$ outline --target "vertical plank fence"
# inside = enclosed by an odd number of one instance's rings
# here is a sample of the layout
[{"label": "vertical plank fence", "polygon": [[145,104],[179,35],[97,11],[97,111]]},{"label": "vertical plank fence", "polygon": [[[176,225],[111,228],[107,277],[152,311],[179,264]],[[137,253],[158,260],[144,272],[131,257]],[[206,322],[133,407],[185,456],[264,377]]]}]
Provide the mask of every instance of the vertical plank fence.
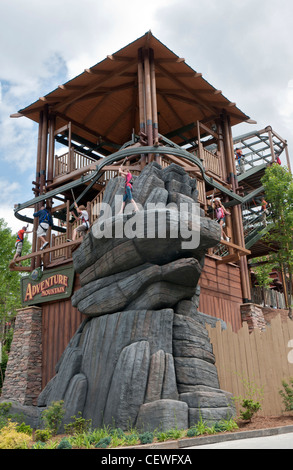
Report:
[{"label": "vertical plank fence", "polygon": [[293,344],[293,322],[289,319],[282,321],[280,316],[276,316],[264,332],[256,329],[250,333],[246,321],[237,333],[233,332],[231,325],[227,324],[227,330],[221,330],[221,325],[218,321],[215,328],[207,326],[216,359],[220,388],[232,393],[233,397],[242,396],[248,399],[245,382],[263,391],[262,408],[260,415],[265,416],[276,416],[284,412],[284,404],[279,392],[282,388],[282,380],[288,381],[293,375],[292,347],[289,343]]}]

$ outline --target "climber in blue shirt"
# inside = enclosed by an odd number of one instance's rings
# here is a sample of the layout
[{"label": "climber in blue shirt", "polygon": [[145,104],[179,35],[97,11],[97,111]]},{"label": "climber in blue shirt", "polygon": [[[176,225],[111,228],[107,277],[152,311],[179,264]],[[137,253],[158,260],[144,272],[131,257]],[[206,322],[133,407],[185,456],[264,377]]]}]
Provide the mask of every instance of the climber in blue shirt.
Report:
[{"label": "climber in blue shirt", "polygon": [[53,226],[53,221],[50,212],[49,208],[42,206],[40,210],[39,211],[34,213],[33,216],[39,218],[39,225],[37,231],[37,237],[41,240],[43,244],[40,249],[43,250],[47,245],[48,247],[49,243],[46,239],[47,232],[49,228],[49,226]]}]

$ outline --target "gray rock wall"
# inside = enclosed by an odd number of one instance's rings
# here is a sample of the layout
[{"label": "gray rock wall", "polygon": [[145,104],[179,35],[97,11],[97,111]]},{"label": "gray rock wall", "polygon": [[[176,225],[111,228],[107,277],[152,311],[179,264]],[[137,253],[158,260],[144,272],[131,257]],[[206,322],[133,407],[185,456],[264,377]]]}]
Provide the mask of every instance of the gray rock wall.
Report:
[{"label": "gray rock wall", "polygon": [[[39,396],[38,407],[47,407],[52,401],[64,400],[66,411],[65,423],[80,410],[86,419],[92,419],[93,426],[112,425],[126,429],[135,426],[142,430],[155,429],[187,428],[200,418],[214,421],[229,417],[232,411],[227,394],[220,389],[213,351],[205,325],[205,320],[216,321],[197,312],[199,290],[197,285],[203,267],[206,250],[220,241],[220,229],[218,224],[209,219],[200,211],[197,225],[189,216],[197,199],[196,181],[190,178],[180,166],[173,164],[163,170],[156,162],[146,166],[133,185],[133,196],[141,208],[140,212],[120,215],[112,212],[115,207],[119,209],[115,195],[124,194],[123,181],[117,177],[108,183],[103,200],[109,204],[108,210],[102,213],[73,255],[75,269],[80,274],[81,288],[72,296],[72,302],[87,318],[73,337],[56,367],[56,374]],[[200,244],[183,249],[186,236],[179,233],[174,239],[174,232],[181,216],[177,209],[183,201],[187,210],[186,226],[190,232],[190,239],[200,228]],[[127,229],[132,236],[114,237],[116,227]],[[156,215],[156,222],[149,231],[148,220],[153,220]],[[165,236],[161,236],[162,220],[165,224]],[[160,208],[149,207],[149,203],[160,204]],[[173,203],[173,211],[165,206]]]}]

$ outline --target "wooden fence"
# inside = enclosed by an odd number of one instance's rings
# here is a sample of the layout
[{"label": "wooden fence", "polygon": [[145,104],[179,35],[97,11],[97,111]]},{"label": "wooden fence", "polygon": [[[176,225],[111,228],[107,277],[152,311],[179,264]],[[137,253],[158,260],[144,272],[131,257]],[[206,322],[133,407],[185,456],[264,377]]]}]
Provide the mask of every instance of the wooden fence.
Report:
[{"label": "wooden fence", "polygon": [[[221,330],[221,323],[217,322],[216,327],[212,328],[207,325],[216,360],[216,364],[220,383],[220,388],[232,393],[233,397],[241,396],[248,398],[248,390],[245,383],[262,391],[261,397],[262,410],[258,413],[264,416],[276,416],[284,412],[284,404],[279,392],[282,388],[282,380],[288,381],[293,375],[293,322],[289,319],[282,321],[279,315],[272,320],[270,325],[262,332],[257,328],[250,333],[246,321],[237,333],[233,332],[231,325],[227,324],[227,330]],[[258,394],[255,399],[260,398]],[[238,411],[240,407],[236,404]]]},{"label": "wooden fence", "polygon": [[256,304],[261,306],[274,308],[281,309],[286,309],[285,294],[276,291],[272,289],[264,289],[260,287],[255,287],[257,288],[252,288],[251,292],[252,296],[252,302]]}]

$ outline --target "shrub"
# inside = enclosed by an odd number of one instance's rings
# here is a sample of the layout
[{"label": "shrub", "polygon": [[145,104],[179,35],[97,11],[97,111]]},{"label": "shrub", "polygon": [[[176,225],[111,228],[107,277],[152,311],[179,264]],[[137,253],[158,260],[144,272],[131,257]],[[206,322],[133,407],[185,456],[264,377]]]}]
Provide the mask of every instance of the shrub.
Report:
[{"label": "shrub", "polygon": [[263,399],[264,394],[263,387],[259,387],[254,383],[246,379],[242,378],[241,380],[246,393],[246,397],[241,396],[232,398],[239,402],[240,406],[241,406],[245,409],[240,411],[240,418],[246,421],[251,421],[254,414],[258,412],[261,408],[261,402]]},{"label": "shrub", "polygon": [[72,449],[72,445],[71,444],[68,440],[67,438],[63,438],[63,440],[62,438],[59,444],[58,443],[57,449]]},{"label": "shrub", "polygon": [[111,441],[111,437],[110,436],[106,436],[108,437],[105,437],[99,440],[97,444],[96,443],[95,448],[105,448],[109,445]]},{"label": "shrub", "polygon": [[240,415],[241,419],[251,421],[251,420],[255,413],[257,413],[261,408],[261,407],[260,403],[251,399],[243,399],[242,403],[242,407],[245,409],[240,411]]},{"label": "shrub", "polygon": [[8,418],[12,416],[9,415],[9,411],[12,405],[10,402],[5,402],[0,404],[0,429],[7,424]]},{"label": "shrub", "polygon": [[29,444],[31,441],[31,437],[27,434],[20,432],[16,430],[17,424],[12,422],[9,420],[7,425],[1,429],[0,438],[0,449],[27,449]]},{"label": "shrub", "polygon": [[17,432],[21,432],[26,434],[30,436],[32,436],[33,428],[32,430],[31,426],[24,424],[26,423],[22,423],[16,426],[16,428]]},{"label": "shrub", "polygon": [[64,429],[66,433],[72,434],[77,433],[75,434],[80,434],[84,432],[88,432],[91,426],[92,420],[90,419],[87,420],[83,418],[81,413],[79,410],[77,418],[75,415],[71,417],[73,420],[73,422],[68,424],[64,425]]},{"label": "shrub", "polygon": [[50,430],[54,435],[57,434],[59,428],[62,422],[65,412],[63,405],[64,405],[64,401],[62,400],[60,401],[52,402],[50,406],[45,410],[42,413],[42,420],[44,421],[46,428]]},{"label": "shrub", "polygon": [[46,442],[52,437],[52,433],[51,431],[47,429],[43,430],[41,429],[37,429],[35,432],[35,439],[38,441],[42,442]]},{"label": "shrub", "polygon": [[283,398],[283,402],[285,407],[285,411],[293,411],[293,387],[291,387],[290,383],[293,386],[293,377],[289,379],[290,385],[284,380],[283,379],[282,383],[284,390],[280,390],[279,392],[282,398]]},{"label": "shrub", "polygon": [[139,434],[139,438],[142,445],[143,444],[152,443],[154,438],[153,433],[151,432],[145,432],[141,434]]}]

